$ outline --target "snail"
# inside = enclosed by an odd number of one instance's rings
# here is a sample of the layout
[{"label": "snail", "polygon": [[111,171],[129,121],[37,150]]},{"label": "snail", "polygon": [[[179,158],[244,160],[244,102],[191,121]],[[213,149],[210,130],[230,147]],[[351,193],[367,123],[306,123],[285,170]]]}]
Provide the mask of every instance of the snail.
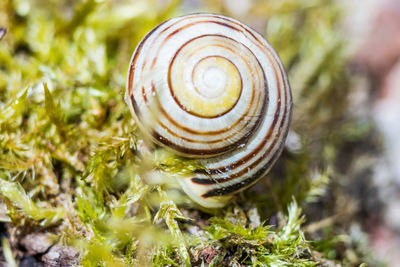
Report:
[{"label": "snail", "polygon": [[224,207],[234,194],[247,188],[266,175],[282,152],[291,119],[292,109],[292,100],[290,86],[281,62],[273,48],[260,34],[237,20],[221,15],[202,13],[188,15],[171,19],[160,24],[147,34],[136,48],[132,56],[128,72],[125,99],[140,129],[157,144],[181,156],[198,159],[205,168],[194,171],[193,175],[179,179],[180,186],[189,197],[202,206],[210,208]]}]

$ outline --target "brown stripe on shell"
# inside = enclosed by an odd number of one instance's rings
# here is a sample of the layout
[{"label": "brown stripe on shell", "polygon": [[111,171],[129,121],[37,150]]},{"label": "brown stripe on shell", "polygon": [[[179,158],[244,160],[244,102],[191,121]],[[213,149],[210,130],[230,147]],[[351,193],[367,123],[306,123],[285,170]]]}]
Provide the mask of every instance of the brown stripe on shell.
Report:
[{"label": "brown stripe on shell", "polygon": [[[259,44],[263,45],[263,42],[260,41],[259,38],[256,37],[253,32],[249,31],[247,28],[240,24],[236,21],[229,19],[228,18],[215,15],[211,15],[210,17],[219,18],[223,20],[227,21],[231,23],[233,23],[237,26],[238,26],[243,29],[253,37]],[[252,29],[252,31],[257,32],[256,30]],[[238,31],[243,32],[239,28]]]},{"label": "brown stripe on shell", "polygon": [[[245,168],[237,173],[229,175],[229,178],[196,178],[192,178],[191,181],[197,184],[206,185],[217,184],[226,182],[242,176],[247,172],[248,168],[252,169],[260,163],[264,159],[262,155],[254,162],[249,166]],[[275,139],[282,137],[284,141],[288,133],[289,127],[286,128],[285,133],[281,136],[281,131],[283,127],[286,122],[286,119],[290,122],[292,117],[291,102],[287,103],[289,98],[291,100],[291,94],[287,95],[287,90],[284,90],[285,96],[284,95],[285,102],[284,107],[285,109],[283,114],[284,114],[278,129],[278,133],[275,135]],[[217,196],[214,194],[221,195],[231,193],[236,190],[234,189],[239,187],[236,184],[226,187],[233,191],[225,190],[214,189],[203,195],[204,197]],[[282,142],[269,161],[263,166],[261,170],[267,171],[269,167],[271,167],[280,154],[283,149],[284,143]],[[204,170],[198,170],[195,172],[206,174],[211,176],[214,174],[222,173],[224,172],[217,169],[208,169],[206,173]],[[257,176],[259,179],[261,175],[260,170],[253,175],[244,181],[249,181],[248,185],[252,182],[257,180]],[[270,132],[263,141],[264,145],[269,138]],[[264,154],[269,154],[273,147],[271,146]],[[275,114],[274,121],[276,121],[280,114]],[[243,185],[243,181],[238,183],[241,190]],[[247,155],[248,158],[253,152]],[[277,143],[278,139],[273,142]],[[282,71],[281,67],[278,68]]]},{"label": "brown stripe on shell", "polygon": [[[219,115],[220,116],[221,116],[232,110],[234,108],[241,97],[243,89],[243,79],[241,74],[238,68],[237,67],[232,61],[225,57],[216,55],[211,55],[203,58],[194,65],[192,73],[192,83],[194,79],[194,73],[197,66],[200,62],[208,58],[222,58],[230,62],[236,69],[239,74],[240,78],[240,82],[241,86],[239,96],[234,104],[231,108],[224,112]],[[193,85],[196,91],[199,92],[197,88],[194,86],[194,82]],[[217,116],[211,116],[208,118],[212,118]],[[254,85],[253,83],[253,87],[254,89]],[[251,106],[251,102],[249,106]],[[171,63],[172,65],[172,62]]]},{"label": "brown stripe on shell", "polygon": [[[243,190],[250,186],[257,181],[262,178],[273,165],[280,155],[284,147],[284,143],[282,142],[277,150],[271,158],[263,167],[250,177],[249,177],[242,181],[232,185],[223,187],[224,190],[221,188],[211,190],[201,196],[204,198],[229,194],[239,191]],[[289,128],[288,126],[283,136],[287,136]],[[191,178],[194,183],[193,179],[195,178]],[[198,183],[199,181],[196,183],[200,184],[202,183]],[[209,181],[211,180],[213,179],[209,179]],[[291,117],[291,112],[290,115]]]},{"label": "brown stripe on shell", "polygon": [[[171,134],[175,136],[176,137],[181,138],[187,141],[195,143],[208,143],[210,144],[219,142],[225,139],[230,139],[236,134],[234,133],[224,138],[212,140],[204,141],[191,139],[183,137],[172,131],[165,125],[159,120],[156,122]],[[255,123],[255,124],[252,129],[250,129],[247,133],[247,135],[249,135],[254,131],[256,130],[256,125],[260,125],[261,119],[263,116],[260,115],[258,120]],[[247,120],[246,123],[237,131],[240,131],[246,128],[250,121],[251,120]],[[245,138],[245,136],[243,137],[236,142],[239,143],[239,141],[244,142],[249,138]],[[267,103],[263,101],[263,105],[262,110],[265,110]],[[231,128],[234,128],[240,121],[239,119]],[[252,103],[254,98],[254,93],[252,96],[251,104]],[[163,114],[167,114],[165,110],[163,110]],[[257,109],[259,102],[257,102],[257,105],[256,109]],[[246,112],[246,114],[250,113],[248,111],[249,109]],[[261,111],[260,114],[262,113]]]},{"label": "brown stripe on shell", "polygon": [[[196,21],[185,25],[177,30],[174,31],[164,39],[163,43],[165,43],[167,40],[180,31],[188,27],[195,25],[199,23],[213,23],[221,25],[232,29],[243,33],[243,31],[230,25],[227,23],[222,23],[224,22],[205,20],[199,20],[201,21]],[[224,17],[219,16],[215,14],[206,14],[204,13],[204,15],[209,17],[212,18],[222,19],[243,28],[243,29],[251,35],[252,35],[254,39],[258,41],[262,46],[264,44],[250,31],[246,28],[236,22],[237,21],[230,20]],[[159,36],[157,36],[155,40],[160,37],[160,35],[169,29],[182,21],[192,19],[197,17],[196,15],[200,15],[203,14],[203,13],[199,13],[193,16],[184,16],[167,27],[160,32]],[[160,49],[158,49],[150,67],[150,69],[153,69],[156,63],[156,61],[159,55]]]},{"label": "brown stripe on shell", "polygon": [[[217,135],[226,132],[226,129],[214,131],[202,132],[191,129],[184,126],[180,124],[171,117],[169,115],[162,106],[158,99],[155,100],[157,100],[160,113],[170,122],[180,129],[190,133],[192,134],[201,135]],[[237,120],[234,124],[232,124],[230,128],[233,128],[241,122],[241,120]],[[263,73],[265,86],[266,85],[267,87],[267,82],[266,80],[265,73]],[[255,122],[255,126],[260,124],[261,117],[260,119],[259,117],[258,121]],[[248,114],[250,109],[251,109],[251,105],[248,106],[250,107],[246,110],[245,114]],[[248,134],[252,133],[250,132],[256,130],[256,126],[250,130]],[[152,83],[152,92],[155,92],[154,83]],[[250,102],[251,103],[252,103],[254,99],[254,93]],[[248,124],[247,122],[241,129],[245,128]],[[161,120],[157,120],[159,121],[157,122],[161,124]],[[260,62],[258,62],[259,65],[262,69]],[[253,83],[253,87],[255,87],[254,85],[254,81],[252,81]],[[239,140],[243,140],[241,141],[244,142],[243,138]],[[268,96],[266,93],[266,95],[268,101]],[[259,60],[255,57],[257,61]]]},{"label": "brown stripe on shell", "polygon": [[[220,174],[225,172],[230,171],[244,164],[250,160],[255,156],[252,155],[257,155],[262,149],[274,131],[275,129],[275,125],[279,117],[281,109],[281,85],[279,81],[278,84],[278,95],[277,99],[278,103],[277,108],[274,115],[274,119],[270,127],[266,136],[263,140],[254,150],[250,152],[243,158],[231,164],[230,165],[212,169],[208,169],[208,174]],[[285,94],[285,106],[287,103],[286,90],[283,90]],[[276,71],[275,66],[273,66],[275,77],[278,77]],[[198,170],[196,172],[201,174],[202,170]],[[282,120],[281,124],[285,121],[285,117]],[[284,114],[284,116],[286,116],[286,114]],[[286,109],[285,112],[286,113]]]},{"label": "brown stripe on shell", "polygon": [[206,20],[199,20],[201,21],[196,21],[186,24],[185,25],[180,27],[179,29],[175,30],[168,35],[163,41],[163,43],[164,43],[174,35],[185,29],[197,24],[202,23],[211,23],[220,25],[225,26],[237,31],[242,32],[241,30],[225,23],[219,22],[220,21]]},{"label": "brown stripe on shell", "polygon": [[[252,35],[255,40],[261,44],[261,48],[258,44],[259,49],[260,47],[262,52],[264,47],[270,51],[268,47],[264,46],[264,45],[253,33],[236,22],[217,15],[207,15],[210,17],[223,19],[236,25],[241,27],[247,32]],[[206,135],[219,134],[223,132],[225,131],[211,131],[207,133],[195,131],[194,132],[187,128],[188,127],[183,127],[182,130],[185,130],[190,133],[202,135]],[[212,23],[221,24],[221,22],[215,21],[198,21],[187,24],[180,28],[180,30],[184,29],[198,23]],[[162,33],[176,24],[186,19],[194,18],[197,16],[192,16],[190,17],[185,17],[181,20],[179,20],[170,25],[166,28],[161,31],[160,33]],[[176,29],[175,31],[169,34],[167,38],[163,40],[163,43],[177,33]],[[176,122],[177,121],[171,120],[169,122],[173,122],[176,126],[180,128]],[[240,32],[244,32],[242,30],[232,27],[236,30]],[[173,58],[175,58],[177,53],[178,53],[181,48],[176,53]],[[246,48],[251,52],[252,53],[251,49]],[[172,117],[166,116],[166,117],[167,119]],[[158,48],[157,55],[159,54],[159,50]],[[170,63],[169,68],[171,68],[171,64]],[[179,105],[179,101],[177,101],[178,105]],[[167,114],[165,113],[163,112],[163,115]],[[197,37],[193,39],[200,38],[198,37]],[[244,45],[244,44],[239,43],[239,44]],[[225,39],[225,36],[221,36],[224,37]],[[190,42],[191,40],[187,41]],[[184,107],[183,110],[185,110]],[[275,72],[275,67],[274,70]]]},{"label": "brown stripe on shell", "polygon": [[[205,132],[203,131],[197,131],[186,127],[182,125],[177,122],[171,117],[169,115],[163,108],[161,104],[162,103],[159,103],[159,107],[160,111],[164,117],[178,128],[192,134],[199,135],[213,135],[220,134],[226,132],[225,128],[224,130],[210,131]],[[194,38],[197,39],[201,37],[212,36],[219,36],[225,38],[224,36],[218,35],[204,35]],[[234,128],[235,126],[241,122],[241,120],[239,120],[230,126],[230,128]],[[254,56],[262,70],[262,67],[260,63],[253,53],[252,52],[252,51],[245,46]],[[263,72],[265,87],[263,87],[267,89],[267,79],[266,81],[265,73]],[[171,82],[170,79],[170,75],[168,75],[169,83]],[[245,114],[249,113],[249,109],[247,109]],[[171,64],[170,63],[169,68],[169,69],[171,68]],[[189,42],[193,40],[193,39],[189,41],[187,42]],[[177,53],[173,56],[175,57]],[[236,42],[235,40],[231,39],[232,40]],[[268,92],[268,90],[265,91]],[[252,100],[253,102],[253,97]],[[251,106],[250,104],[249,107]]]},{"label": "brown stripe on shell", "polygon": [[[224,147],[212,150],[189,149],[185,147],[180,146],[163,137],[157,132],[153,130],[153,137],[158,141],[168,146],[173,146],[173,148],[180,152],[188,154],[191,150],[195,155],[208,155],[219,154],[233,149],[241,144],[246,143],[253,131],[256,131],[260,124],[261,120],[264,116],[259,116],[252,129],[251,129],[241,138],[234,143]],[[175,53],[174,58],[176,57],[179,52],[185,45],[194,40],[203,37],[214,36],[218,36],[222,38],[227,38],[247,48],[247,49],[254,57],[257,61],[262,70],[262,66],[251,50],[243,44],[237,42],[231,38],[219,35],[205,35],[203,36],[199,36],[190,40],[183,45],[179,48],[178,52]],[[268,101],[268,86],[266,77],[263,71],[264,89],[265,93],[262,107],[260,114],[264,114]],[[158,102],[161,113],[168,119],[176,126],[183,126],[179,124],[169,116],[160,103]],[[171,66],[174,59],[169,65],[169,76],[168,74],[169,83],[171,82],[170,78]],[[191,139],[185,138],[176,134],[172,134],[187,141],[192,141]],[[248,114],[254,97],[254,93],[252,96],[252,100],[247,110],[246,114]],[[166,130],[171,134],[173,133],[159,121],[159,122],[163,127]],[[238,123],[242,120],[238,120],[237,123]],[[214,143],[209,141],[207,143]],[[194,131],[191,128],[190,131]],[[253,87],[255,87],[254,84],[253,82]]]},{"label": "brown stripe on shell", "polygon": [[[250,152],[243,158],[241,160],[234,163],[226,167],[215,169],[209,169],[208,172],[210,174],[218,174],[223,173],[223,172],[232,170],[242,165],[247,162],[251,159],[254,158],[254,155],[258,155],[270,138],[273,133],[275,129],[274,126],[275,126],[280,114],[280,110],[277,110],[274,116],[274,119],[269,130],[267,134],[263,140],[254,150]],[[280,128],[285,121],[284,119],[283,119],[281,122]],[[263,159],[260,156],[260,160],[255,162],[256,163],[257,163]],[[266,153],[270,152],[270,149],[272,149],[272,145],[269,150]],[[250,167],[254,166],[254,162]],[[286,114],[284,114],[284,118],[285,118]],[[226,178],[222,178],[220,179],[224,179]]]},{"label": "brown stripe on shell", "polygon": [[197,155],[199,156],[214,155],[212,156],[217,155],[233,149],[239,145],[236,143],[231,144],[227,146],[219,148],[206,150],[204,149],[192,149],[175,144],[159,134],[158,132],[154,131],[152,133],[153,138],[154,138],[159,142],[170,148],[182,153],[187,154]]},{"label": "brown stripe on shell", "polygon": [[[241,97],[243,86],[243,80],[240,72],[238,71],[238,72],[240,76],[241,85],[240,92],[239,96],[231,108],[227,109],[227,110],[216,115],[210,116],[202,116],[193,112],[190,110],[186,109],[186,108],[179,100],[175,95],[174,92],[171,82],[171,68],[177,55],[178,55],[179,51],[174,55],[174,56],[171,62],[170,61],[168,76],[168,83],[171,94],[171,95],[177,104],[181,109],[194,116],[202,118],[207,118],[211,119],[220,117],[226,114],[232,110],[237,104],[239,100]],[[202,60],[213,57],[218,57],[226,59],[228,61],[238,70],[236,66],[233,62],[225,57],[220,56],[216,55],[211,55],[200,59]],[[192,81],[195,69],[198,63],[202,61],[198,61],[194,67],[193,69],[192,76]],[[194,87],[197,92],[197,88],[193,85]],[[184,47],[182,45],[179,50]],[[193,40],[197,39],[196,37],[195,39],[191,39]],[[248,105],[251,106],[251,103]]]},{"label": "brown stripe on shell", "polygon": [[[284,142],[281,142],[276,150],[273,155],[263,167],[254,174],[247,178],[237,183],[221,188],[213,189],[202,195],[204,198],[229,194],[233,193],[237,191],[243,190],[249,186],[253,183],[262,178],[275,162],[281,153],[284,146]],[[206,185],[217,184],[222,183],[233,180],[237,177],[243,176],[247,172],[246,168],[240,172],[230,176],[229,178],[219,178],[206,179],[192,178],[191,181],[197,184]],[[286,116],[288,112],[284,112],[284,118],[282,119],[278,134],[276,135],[276,139],[279,139],[283,125],[286,121]],[[259,163],[264,157],[260,157],[259,159],[248,167],[250,169],[259,164]],[[284,140],[288,133],[289,128],[288,126],[282,136]],[[289,112],[289,121],[290,121],[292,114],[290,109]],[[266,153],[267,154],[271,153],[272,146]],[[285,105],[285,110],[287,106],[289,105]]]},{"label": "brown stripe on shell", "polygon": [[[200,184],[215,184],[222,183],[233,180],[244,175],[248,172],[248,168],[252,169],[258,165],[264,158],[264,154],[269,154],[274,147],[270,146],[267,151],[266,151],[255,161],[247,167],[238,172],[234,174],[229,175],[229,177],[225,178],[224,178],[202,179],[207,181],[208,182],[204,181],[200,182],[201,178],[192,178],[192,181],[197,183]],[[279,132],[275,137],[275,139],[279,139],[280,131],[284,124],[285,120],[282,120],[280,125]],[[263,144],[266,144],[267,140],[271,137],[269,136],[268,136],[263,139]],[[207,170],[207,174],[217,174],[214,168],[214,172],[210,172],[210,170]],[[249,153],[246,157],[252,156],[253,158],[253,153]],[[281,150],[281,148],[277,148],[279,149],[275,152],[275,154]],[[283,144],[280,144],[280,147],[283,147]],[[269,162],[265,164],[268,166]],[[261,151],[257,151],[256,153],[260,152]],[[286,118],[286,113],[285,116]]]},{"label": "brown stripe on shell", "polygon": [[[204,132],[194,131],[186,127],[180,127],[181,125],[179,124],[169,116],[166,116],[167,119],[174,124],[179,128],[193,134],[202,135],[209,135],[220,134],[226,131],[225,130],[215,131]],[[180,30],[187,28],[198,23],[214,23],[226,26],[227,24],[216,21],[198,21],[191,23],[187,24],[180,28]],[[194,18],[197,16],[192,16],[190,17],[185,17],[181,20],[179,20],[170,25],[161,31],[160,34],[164,32],[168,29],[180,22],[186,19]],[[163,41],[163,43],[174,35],[180,31],[175,30],[166,37]],[[218,35],[224,38],[228,38],[241,45],[245,46],[254,56],[258,60],[255,56],[252,51],[243,44],[236,41],[226,36]],[[177,55],[182,47],[186,45],[186,43],[178,49],[173,58]],[[179,101],[176,100],[177,103],[183,110],[188,111],[180,105]],[[242,32],[239,28],[229,27],[241,32]],[[233,22],[237,25],[241,27],[236,22],[225,19],[226,21]],[[153,29],[145,38],[152,33],[156,29]],[[215,18],[224,18],[217,16],[209,16]],[[187,43],[191,41],[200,37],[200,36],[188,41]],[[158,48],[156,59],[160,51]],[[171,67],[171,62],[169,65],[169,70]],[[163,116],[167,112],[162,112]],[[172,94],[175,100],[177,98]],[[253,36],[255,35],[250,32]],[[155,28],[158,28],[161,24],[160,25]],[[167,77],[170,79],[170,76]],[[248,29],[243,28],[246,30]],[[169,83],[170,85],[170,80]],[[221,116],[224,114],[220,115]]]},{"label": "brown stripe on shell", "polygon": [[134,98],[132,94],[130,97],[132,106],[134,111],[138,118],[139,120],[141,116],[141,113],[137,104],[137,103]]},{"label": "brown stripe on shell", "polygon": [[197,16],[197,14],[192,14],[194,15],[185,15],[177,18],[175,22],[168,26],[160,32],[160,34],[164,33],[166,31],[180,22],[181,22],[188,19],[196,18]]},{"label": "brown stripe on shell", "polygon": [[144,86],[142,86],[142,95],[145,102],[146,104],[148,100],[147,97]]},{"label": "brown stripe on shell", "polygon": [[[238,167],[248,161],[250,159],[242,161],[241,159],[240,163],[236,161],[236,164],[232,164],[227,167],[223,167],[221,171],[221,168],[215,169],[211,169],[210,172],[211,173],[215,170],[214,174],[225,172],[223,170],[231,170]],[[201,37],[203,36],[199,36],[190,40],[182,46],[179,49],[175,54],[173,58],[172,62],[176,56],[182,48],[185,45],[189,42],[193,41],[193,40]],[[278,83],[279,89],[278,87],[279,97],[278,99],[279,103],[279,110],[280,108],[280,91],[281,93],[280,83]],[[245,28],[244,28],[247,32],[251,34],[258,42],[260,42],[256,36]],[[275,76],[276,77],[278,77],[276,69],[274,65],[272,65],[274,70]],[[267,47],[262,44],[261,48],[259,45],[260,50],[263,51],[263,48],[267,48],[269,51],[268,47]],[[271,58],[269,54],[265,53],[271,62],[272,62]],[[271,126],[270,130],[275,130],[271,128],[274,128],[275,125],[274,122]],[[254,154],[255,153],[249,153],[247,157],[248,159],[250,155]],[[169,68],[169,74],[170,72],[171,64],[173,63],[170,63]],[[168,76],[169,82],[169,86],[170,84],[170,75]],[[220,37],[226,38],[228,38],[224,36]],[[280,71],[282,71],[280,67],[279,65]],[[275,114],[275,117],[277,117],[277,114]],[[236,23],[233,21],[232,21],[232,22]],[[250,48],[249,51],[251,51]],[[285,121],[284,118],[283,121]]]},{"label": "brown stripe on shell", "polygon": [[142,48],[147,39],[148,39],[153,32],[154,32],[164,24],[167,22],[164,22],[158,25],[147,34],[145,36],[139,43],[137,47],[134,52],[133,57],[130,64],[128,78],[128,94],[131,100],[132,106],[134,102],[137,103],[134,100],[134,96],[132,93],[133,83],[135,68],[136,62]]},{"label": "brown stripe on shell", "polygon": [[[254,155],[259,155],[261,150],[262,150],[267,142],[271,138],[272,132],[270,127],[268,134],[263,140],[256,148],[256,149],[246,155],[240,162],[241,163],[236,165],[232,164],[222,170],[218,169],[208,169],[206,174],[220,174],[231,170],[241,166],[252,158],[254,158]],[[231,175],[227,178],[216,178],[209,180],[209,184],[223,183],[234,179],[243,175],[248,172],[248,168],[252,169],[260,163],[264,158],[264,154],[269,154],[274,146],[270,146],[267,151],[264,152],[260,157],[247,167],[236,173]],[[277,119],[279,115],[274,117],[273,125],[275,125]],[[286,120],[281,120],[281,127],[284,122]],[[279,132],[275,137],[279,136]],[[231,167],[232,165],[232,169],[228,169]],[[198,181],[198,179],[195,180]],[[203,174],[203,169],[202,172]]]},{"label": "brown stripe on shell", "polygon": [[[190,23],[186,24],[178,29],[172,32],[166,37],[165,38],[162,43],[159,47],[154,58],[151,66],[150,69],[153,69],[156,63],[156,59],[158,58],[160,51],[160,47],[174,35],[185,29],[194,25],[196,25],[199,23],[212,23],[221,25],[232,29],[237,31],[242,32],[241,30],[230,25],[229,24],[217,21],[207,20],[199,20],[201,21],[197,21]],[[179,20],[170,25],[161,31],[159,36],[156,37],[160,39],[160,35],[173,26],[184,20],[194,18],[192,17],[188,17],[181,20]]]},{"label": "brown stripe on shell", "polygon": [[[170,122],[174,124],[177,128],[185,130],[185,131],[193,134],[202,135],[217,135],[226,132],[226,129],[219,130],[213,131],[202,132],[191,129],[184,126],[175,121],[165,110],[159,102],[159,99],[155,99],[158,103],[160,113]],[[241,120],[239,120],[235,122],[230,128],[234,128],[235,126],[241,122]]]},{"label": "brown stripe on shell", "polygon": [[[241,160],[234,163],[226,167],[221,167],[212,169],[208,169],[208,174],[218,174],[233,170],[234,169],[240,166],[250,160],[252,155],[255,153],[252,150],[247,156],[245,161]],[[268,57],[270,62],[274,62],[278,64],[279,70],[279,76],[275,68],[275,64],[271,64],[274,70],[275,78],[282,77],[285,75],[281,75],[284,73],[282,67],[279,63],[279,62],[269,48],[263,44],[259,45],[255,44],[260,48],[261,52],[265,50],[263,48],[267,49],[271,54],[265,52],[263,53]],[[289,96],[286,95],[287,91],[287,90],[283,90],[285,94],[285,117],[286,115],[288,106],[292,106],[292,102],[288,103],[287,104],[288,96],[291,102],[291,93],[289,89]],[[281,102],[280,100],[281,84],[282,83],[278,82],[278,89],[279,95],[278,100],[279,106]],[[244,29],[248,32],[260,43],[261,43],[256,36],[245,28]],[[290,114],[289,115],[289,122],[290,124],[291,116],[291,110],[289,110]],[[274,61],[271,60],[270,54],[272,55],[274,60]],[[197,173],[202,173],[202,171],[198,169]],[[281,119],[284,123],[285,119],[285,118]],[[285,79],[283,79],[283,83],[285,83]],[[282,86],[286,88],[286,84]],[[276,115],[278,114],[275,114],[274,122],[276,117]],[[282,122],[280,126],[281,128],[282,126]],[[228,20],[228,19],[223,18],[223,19]],[[233,22],[237,24],[236,22],[232,21]],[[242,26],[238,24],[239,26],[244,27]]]},{"label": "brown stripe on shell", "polygon": [[[216,132],[217,131],[205,132],[200,132],[196,131],[196,134],[207,135],[213,135],[217,133],[220,134],[224,132],[226,131],[222,131]],[[253,102],[254,98],[254,94],[252,94],[252,98],[250,102],[249,107],[244,114],[244,117],[248,116],[247,114],[251,113],[250,112],[251,107],[250,107]],[[228,47],[225,47],[221,45],[215,44],[211,45],[213,46],[222,47],[227,50],[231,51],[232,53],[236,52],[234,50]],[[249,69],[251,69],[247,61],[241,55],[241,59],[242,58],[244,63],[248,66]],[[231,129],[235,127],[241,120],[239,120],[230,126]],[[261,69],[262,69],[260,62],[258,60],[251,50],[249,50],[254,56],[254,57],[257,61]],[[173,124],[178,125],[178,124],[175,120],[169,121],[173,123]],[[257,87],[254,84],[254,79],[252,79],[253,88]],[[257,73],[259,76],[259,73],[257,69]],[[264,81],[265,79],[265,73],[264,75]],[[241,76],[242,84],[243,82],[242,78]],[[209,36],[213,36],[211,35],[206,35]],[[242,129],[244,128],[246,127],[242,127]]]},{"label": "brown stripe on shell", "polygon": [[203,198],[206,198],[216,196],[220,196],[234,193],[245,189],[255,182],[262,178],[266,173],[272,166],[278,158],[281,153],[281,149],[279,149],[273,156],[270,161],[254,174],[250,177],[249,177],[242,181],[228,186],[224,186],[221,188],[213,189],[202,195]]},{"label": "brown stripe on shell", "polygon": [[[177,20],[173,23],[162,30],[158,36],[156,36],[155,40],[157,40],[161,35],[163,33],[180,22],[189,19],[197,17],[195,16],[182,16],[181,18]],[[159,53],[160,50],[158,49],[155,57],[154,58],[150,67],[150,69],[153,69],[156,63]],[[167,20],[166,22],[168,22]]]},{"label": "brown stripe on shell", "polygon": [[[203,155],[213,155],[222,153],[233,149],[237,147],[241,144],[246,142],[252,133],[259,127],[261,120],[264,116],[259,116],[255,124],[251,130],[246,133],[243,137],[234,143],[224,147],[218,149],[210,150],[189,149],[185,147],[180,146],[173,143],[164,137],[161,136],[158,132],[154,131],[152,135],[157,141],[162,143],[165,145],[175,149],[181,152],[186,154]],[[263,103],[262,108],[260,114],[264,114],[268,101],[268,94],[265,94]],[[264,81],[266,90],[268,90],[267,79],[264,77]],[[168,114],[163,109],[164,115]],[[265,76],[265,73],[262,74]]]},{"label": "brown stripe on shell", "polygon": [[[218,178],[216,177],[212,179],[206,178],[192,178],[192,181],[198,184],[215,184],[227,182],[235,179],[244,175],[248,172],[248,168],[252,169],[258,165],[264,158],[264,154],[270,154],[274,146],[270,146],[267,151],[264,152],[260,157],[247,167],[236,173],[230,175],[226,178]],[[244,159],[249,159],[255,155],[259,155],[259,153],[268,140],[271,136],[271,132],[269,132],[267,136],[264,138],[262,143],[256,148],[256,152],[253,151],[247,155]],[[223,173],[230,170],[225,168],[224,170],[214,169],[207,169],[207,172],[204,172],[204,170],[196,170],[196,173],[200,173],[208,175],[219,174]],[[284,115],[278,128],[278,132],[275,136],[274,141],[276,144],[281,135],[281,131],[286,121],[286,117],[288,113],[285,109]],[[281,143],[279,147],[275,154],[283,149],[283,143]],[[280,114],[276,114],[274,119],[274,123],[275,123]],[[283,135],[283,140],[287,135],[288,127]],[[236,168],[245,163],[246,162],[240,162],[243,163],[239,165],[235,165],[232,169]],[[289,121],[291,117],[291,112],[289,110]],[[270,165],[274,163],[271,161]],[[265,164],[269,165],[269,162]],[[262,144],[262,147],[259,146]]]},{"label": "brown stripe on shell", "polygon": [[[235,102],[235,103],[228,111],[224,112],[221,113],[214,116],[202,116],[198,114],[196,114],[185,108],[180,102],[175,95],[174,92],[171,79],[171,70],[172,66],[174,63],[176,58],[182,49],[188,45],[192,42],[199,39],[207,37],[217,37],[229,39],[234,42],[245,47],[246,49],[252,53],[250,49],[249,49],[244,45],[228,37],[217,34],[208,34],[204,35],[201,35],[189,40],[179,47],[175,53],[169,64],[168,69],[168,86],[170,90],[171,95],[179,107],[186,112],[194,116],[202,118],[209,118],[211,119],[220,117],[224,115],[235,107],[239,99]],[[243,86],[243,81],[241,76],[241,86]],[[229,60],[227,59],[229,61],[237,68],[235,64]],[[240,90],[241,90],[242,93],[242,87]],[[206,58],[202,58],[202,60],[204,59]]]}]

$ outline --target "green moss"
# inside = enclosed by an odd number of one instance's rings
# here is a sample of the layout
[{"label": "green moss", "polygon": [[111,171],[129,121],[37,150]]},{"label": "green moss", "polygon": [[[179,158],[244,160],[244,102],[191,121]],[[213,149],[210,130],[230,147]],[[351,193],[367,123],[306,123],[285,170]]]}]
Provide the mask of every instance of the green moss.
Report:
[{"label": "green moss", "polygon": [[285,221],[285,225],[281,228],[276,229],[268,225],[260,225],[255,227],[251,227],[246,220],[237,218],[232,214],[228,214],[224,219],[220,218],[211,218],[210,225],[206,230],[210,236],[210,241],[214,240],[214,246],[223,251],[225,255],[232,253],[234,254],[229,257],[239,263],[244,263],[256,266],[316,266],[319,262],[313,260],[312,255],[312,247],[306,240],[300,227],[304,220],[301,216],[301,212],[295,201],[289,205],[288,216]]},{"label": "green moss", "polygon": [[4,255],[7,265],[8,266],[12,267],[16,267],[18,266],[16,261],[15,260],[9,243],[8,243],[7,239],[3,238],[2,241],[2,247]]}]

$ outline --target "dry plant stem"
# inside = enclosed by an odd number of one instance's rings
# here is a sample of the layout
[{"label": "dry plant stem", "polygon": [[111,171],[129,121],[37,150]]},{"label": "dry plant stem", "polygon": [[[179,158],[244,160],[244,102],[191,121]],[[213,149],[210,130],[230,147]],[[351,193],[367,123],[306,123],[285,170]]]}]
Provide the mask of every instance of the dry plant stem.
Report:
[{"label": "dry plant stem", "polygon": [[333,225],[343,214],[337,214],[332,216],[331,216],[317,222],[315,222],[303,227],[304,232],[311,233],[313,233],[326,227]]},{"label": "dry plant stem", "polygon": [[357,211],[357,205],[352,204],[354,205],[347,205],[344,209],[344,211],[323,219],[319,221],[312,223],[304,227],[303,228],[304,231],[309,233],[313,233],[326,227],[331,226],[335,223],[339,221],[344,217],[349,216],[355,212]]}]

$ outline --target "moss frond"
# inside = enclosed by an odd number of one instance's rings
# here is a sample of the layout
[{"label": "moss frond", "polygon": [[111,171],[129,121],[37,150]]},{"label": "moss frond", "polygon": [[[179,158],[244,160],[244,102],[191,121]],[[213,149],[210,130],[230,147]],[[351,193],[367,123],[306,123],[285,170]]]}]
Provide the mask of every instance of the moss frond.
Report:
[{"label": "moss frond", "polygon": [[178,244],[178,249],[179,253],[183,260],[186,266],[191,266],[190,256],[187,249],[186,241],[176,220],[178,219],[183,220],[188,220],[183,215],[176,205],[173,201],[169,200],[165,192],[159,189],[159,193],[161,197],[160,209],[159,209],[154,218],[155,221],[163,218],[169,230],[173,237],[176,244]]},{"label": "moss frond", "polygon": [[9,243],[6,238],[2,238],[2,248],[5,260],[6,260],[7,266],[12,267],[17,267],[18,265],[14,257]]},{"label": "moss frond", "polygon": [[40,222],[42,226],[53,224],[58,221],[65,218],[66,212],[63,207],[39,207],[26,193],[19,183],[11,182],[7,181],[3,179],[0,179],[0,194],[6,199],[8,204],[8,207],[11,211],[14,207],[17,212],[21,212],[27,217]]}]

